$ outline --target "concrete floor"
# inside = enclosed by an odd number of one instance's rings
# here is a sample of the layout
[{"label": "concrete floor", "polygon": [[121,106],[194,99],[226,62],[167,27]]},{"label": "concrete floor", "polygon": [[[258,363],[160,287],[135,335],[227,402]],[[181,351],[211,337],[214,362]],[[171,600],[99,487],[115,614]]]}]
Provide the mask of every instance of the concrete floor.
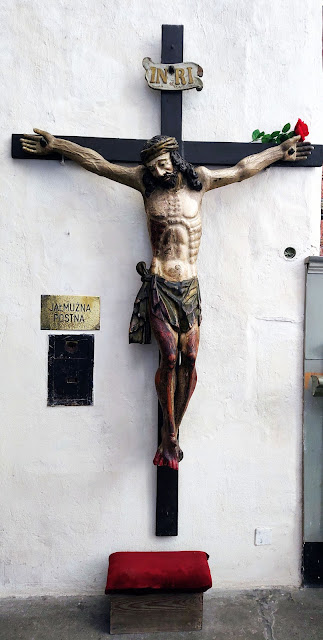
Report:
[{"label": "concrete floor", "polygon": [[[323,589],[306,589],[302,590],[264,590],[237,592],[220,592],[210,598],[207,594],[204,599],[204,618],[202,631],[169,633],[114,635],[110,638],[133,640],[197,640],[323,640]],[[0,640],[101,640],[109,638],[109,604],[107,596],[86,596],[82,597],[45,597],[22,599],[0,599]]]}]

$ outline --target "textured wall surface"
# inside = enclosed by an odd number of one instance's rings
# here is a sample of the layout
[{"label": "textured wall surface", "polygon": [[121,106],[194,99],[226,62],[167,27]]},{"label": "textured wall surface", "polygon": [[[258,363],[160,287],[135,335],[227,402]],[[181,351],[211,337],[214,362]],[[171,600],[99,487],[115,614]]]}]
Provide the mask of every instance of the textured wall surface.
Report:
[{"label": "textured wall surface", "polygon": [[[0,82],[1,270],[1,471],[0,578],[2,595],[102,593],[109,553],[119,550],[151,550],[202,549],[208,551],[215,588],[299,584],[301,548],[302,374],[304,257],[319,254],[320,169],[271,168],[248,181],[208,193],[203,204],[203,234],[199,262],[204,315],[198,364],[198,385],[180,432],[185,456],[180,466],[179,495],[179,537],[162,539],[154,537],[156,424],[157,408],[153,379],[158,357],[156,346],[128,345],[127,331],[133,302],[140,283],[134,267],[139,260],[150,261],[151,255],[140,194],[67,163],[11,160],[9,135],[39,127],[56,134],[146,138],[159,133],[160,97],[146,86],[141,61],[144,56],[160,60],[161,23],[184,23],[184,59],[198,62],[204,69],[204,91],[186,92],[183,98],[183,139],[248,141],[257,126],[269,132],[300,117],[308,122],[312,140],[321,144],[321,7],[317,0],[248,0],[204,0],[169,2],[57,0],[0,0],[1,50]],[[95,334],[94,407],[46,407],[48,332],[39,330],[40,295],[49,294],[101,295],[101,331]],[[272,545],[254,546],[254,528],[260,526],[273,528]],[[283,256],[285,247],[295,246],[297,258],[288,262]]]}]

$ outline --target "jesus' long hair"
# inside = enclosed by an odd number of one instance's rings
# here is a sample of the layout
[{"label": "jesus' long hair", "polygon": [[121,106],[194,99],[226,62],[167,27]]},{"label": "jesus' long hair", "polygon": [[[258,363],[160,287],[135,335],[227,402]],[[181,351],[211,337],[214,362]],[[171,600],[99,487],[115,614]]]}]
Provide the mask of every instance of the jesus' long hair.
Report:
[{"label": "jesus' long hair", "polygon": [[[170,156],[174,169],[174,171],[182,173],[186,180],[189,187],[193,190],[199,191],[202,189],[202,185],[194,168],[193,165],[188,162],[176,151],[170,151]],[[147,198],[151,195],[156,188],[161,186],[161,184],[151,173],[147,167],[143,175],[143,181],[145,188],[145,194]]]}]

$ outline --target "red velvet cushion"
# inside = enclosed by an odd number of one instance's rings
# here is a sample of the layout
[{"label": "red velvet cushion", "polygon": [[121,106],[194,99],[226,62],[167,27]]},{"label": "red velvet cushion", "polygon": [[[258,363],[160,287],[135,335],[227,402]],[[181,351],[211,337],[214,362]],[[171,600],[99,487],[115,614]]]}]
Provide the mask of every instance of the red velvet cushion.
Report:
[{"label": "red velvet cushion", "polygon": [[185,591],[204,592],[212,586],[212,580],[207,560],[208,556],[205,552],[197,551],[178,551],[173,552],[117,552],[110,555],[109,560],[109,568],[105,593],[137,591],[138,592],[159,590],[168,591]]}]

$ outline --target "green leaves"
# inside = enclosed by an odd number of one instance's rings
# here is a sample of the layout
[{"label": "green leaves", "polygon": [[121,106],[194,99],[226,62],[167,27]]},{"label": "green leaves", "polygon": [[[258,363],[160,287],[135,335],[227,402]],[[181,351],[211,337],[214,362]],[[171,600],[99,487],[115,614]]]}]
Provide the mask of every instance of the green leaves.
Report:
[{"label": "green leaves", "polygon": [[260,130],[259,129],[255,129],[257,130],[253,131],[252,136],[252,140],[254,141],[260,138],[264,135],[264,132],[260,132]]},{"label": "green leaves", "polygon": [[290,123],[286,123],[283,127],[281,131],[279,130],[274,131],[270,134],[265,134],[263,130],[261,133],[259,129],[254,130],[252,134],[252,141],[261,140],[262,143],[268,143],[272,142],[276,144],[280,144],[286,140],[294,136],[296,132],[292,131],[289,131],[291,126]]}]

